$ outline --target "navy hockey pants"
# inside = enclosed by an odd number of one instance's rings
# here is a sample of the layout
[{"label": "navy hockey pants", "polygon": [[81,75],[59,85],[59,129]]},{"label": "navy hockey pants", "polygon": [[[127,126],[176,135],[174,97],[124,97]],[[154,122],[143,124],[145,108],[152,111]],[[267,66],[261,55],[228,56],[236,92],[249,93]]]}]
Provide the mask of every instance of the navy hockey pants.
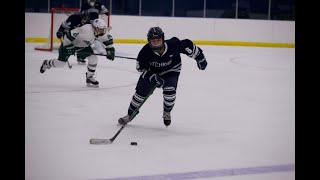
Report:
[{"label": "navy hockey pants", "polygon": [[[145,79],[140,76],[139,80],[138,81],[137,85],[135,89],[139,95],[146,97],[152,90],[155,85],[150,82],[149,79]],[[160,76],[164,81],[163,89],[165,89],[167,87],[173,87],[176,91],[177,87],[178,81],[180,73],[178,72],[170,72]]]},{"label": "navy hockey pants", "polygon": [[[180,72],[170,72],[165,74],[160,76],[160,77],[164,79],[164,84],[162,88],[163,90],[163,99],[164,97],[163,105],[164,111],[169,112],[172,110],[175,103],[176,95],[176,91]],[[145,79],[140,76],[139,80],[136,87],[136,94],[140,96],[145,98],[152,90],[155,85],[148,80],[150,79]]]}]

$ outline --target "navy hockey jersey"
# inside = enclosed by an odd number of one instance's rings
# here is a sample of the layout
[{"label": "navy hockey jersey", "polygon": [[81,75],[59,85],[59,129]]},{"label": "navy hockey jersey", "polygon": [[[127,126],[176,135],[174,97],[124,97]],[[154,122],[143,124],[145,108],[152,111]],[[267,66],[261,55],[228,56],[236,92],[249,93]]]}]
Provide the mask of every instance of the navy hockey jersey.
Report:
[{"label": "navy hockey jersey", "polygon": [[87,2],[86,0],[82,5],[80,11],[80,12],[85,11],[89,12],[90,16],[90,19],[91,23],[94,19],[98,19],[99,18],[99,14],[106,14],[107,16],[108,12],[108,9],[100,2],[96,2],[94,6],[90,6]]},{"label": "navy hockey jersey", "polygon": [[176,37],[174,37],[168,40],[165,40],[164,44],[165,48],[164,52],[161,56],[155,52],[150,48],[148,44],[143,47],[139,53],[137,59],[137,65],[136,69],[140,72],[151,74],[156,73],[160,75],[166,74],[168,72],[180,72],[181,68],[181,58],[180,53],[186,54],[188,56],[195,59],[200,59],[204,57],[201,49],[195,45],[192,41],[188,39],[180,40]]},{"label": "navy hockey jersey", "polygon": [[81,13],[75,13],[71,15],[70,15],[67,20],[63,21],[63,22],[59,28],[58,32],[59,31],[60,31],[64,33],[67,31],[65,30],[71,30],[81,26],[85,24],[90,24],[90,22],[88,21],[86,22],[82,22],[82,20]]}]

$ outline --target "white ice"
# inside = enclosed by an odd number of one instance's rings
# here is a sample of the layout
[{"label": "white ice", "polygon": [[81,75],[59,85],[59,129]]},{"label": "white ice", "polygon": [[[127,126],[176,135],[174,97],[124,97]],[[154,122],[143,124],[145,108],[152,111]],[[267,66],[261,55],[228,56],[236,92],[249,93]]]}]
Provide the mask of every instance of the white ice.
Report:
[{"label": "white ice", "polygon": [[[295,48],[238,47],[226,46],[201,46],[207,58],[208,66],[204,72],[197,69],[196,61],[182,54],[182,69],[178,85],[176,103],[172,113],[172,123],[167,129],[164,125],[162,118],[163,103],[162,90],[158,88],[140,110],[139,115],[124,129],[113,143],[108,145],[90,145],[89,138],[111,138],[118,130],[117,119],[126,115],[139,75],[135,68],[137,63],[133,60],[116,58],[113,62],[100,55],[97,70],[97,79],[100,83],[100,88],[90,88],[85,85],[86,66],[78,65],[74,56],[69,58],[73,68],[52,68],[42,74],[38,71],[44,59],[57,58],[59,53],[35,51],[34,47],[39,44],[25,43],[25,180],[73,180],[118,178],[141,179],[145,176],[151,176],[155,179],[161,179],[162,175],[174,173],[183,173],[224,169],[231,170],[227,176],[210,176],[205,179],[224,180],[294,180],[295,170],[254,174],[232,175],[231,169],[283,165],[295,165]],[[115,44],[116,55],[132,57],[136,57],[143,44]],[[137,142],[139,146],[130,146],[131,141]],[[189,179],[201,179],[201,176],[194,176]],[[175,179],[184,179],[182,176]]]}]

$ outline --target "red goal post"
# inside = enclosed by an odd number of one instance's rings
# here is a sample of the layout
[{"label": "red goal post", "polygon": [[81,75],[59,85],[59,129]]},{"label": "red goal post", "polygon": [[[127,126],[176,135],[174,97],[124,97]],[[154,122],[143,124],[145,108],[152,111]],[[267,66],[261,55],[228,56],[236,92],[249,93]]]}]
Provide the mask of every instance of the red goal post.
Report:
[{"label": "red goal post", "polygon": [[[46,43],[40,45],[36,47],[35,46],[35,50],[46,51],[51,51],[59,48],[61,42],[60,41],[57,37],[56,39],[56,33],[58,30],[62,22],[67,19],[70,15],[76,12],[80,12],[80,9],[78,8],[52,8],[51,11],[50,27],[49,31],[49,35]],[[100,15],[100,18],[106,21],[107,26],[110,27],[110,10],[108,13],[108,16],[102,15]]]}]

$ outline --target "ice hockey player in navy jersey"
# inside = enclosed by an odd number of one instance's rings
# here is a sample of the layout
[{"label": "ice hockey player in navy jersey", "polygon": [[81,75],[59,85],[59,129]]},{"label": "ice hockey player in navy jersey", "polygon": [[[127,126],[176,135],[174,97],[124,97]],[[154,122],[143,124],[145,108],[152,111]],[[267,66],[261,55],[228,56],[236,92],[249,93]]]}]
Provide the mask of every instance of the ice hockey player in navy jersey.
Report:
[{"label": "ice hockey player in navy jersey", "polygon": [[103,14],[108,15],[108,10],[101,2],[94,0],[84,0],[84,2],[81,7],[80,11],[87,11],[90,15],[90,22],[91,22],[96,19],[98,19],[100,14]]},{"label": "ice hockey player in navy jersey", "polygon": [[207,62],[202,50],[202,49],[195,45],[191,40],[187,39],[179,40],[176,36],[168,40],[164,40],[164,33],[160,27],[153,27],[149,29],[147,36],[148,42],[140,51],[137,58],[137,64],[136,68],[141,74],[135,89],[135,93],[132,98],[131,102],[128,109],[128,114],[118,120],[119,125],[124,125],[130,122],[139,112],[138,110],[155,88],[163,88],[163,122],[165,126],[169,126],[171,123],[171,112],[174,106],[176,97],[176,91],[181,68],[181,58],[180,54],[182,53],[196,60],[197,65],[200,70],[204,70],[207,66]]},{"label": "ice hockey player in navy jersey", "polygon": [[[71,30],[72,30],[78,27],[82,26],[86,24],[90,24],[90,17],[88,12],[87,11],[83,11],[81,12],[75,13],[71,15],[64,21],[63,21],[58,30],[56,33],[57,38],[62,40],[63,36]],[[77,54],[77,58],[78,64],[82,64],[85,65],[86,63],[86,62],[82,57]]]}]

